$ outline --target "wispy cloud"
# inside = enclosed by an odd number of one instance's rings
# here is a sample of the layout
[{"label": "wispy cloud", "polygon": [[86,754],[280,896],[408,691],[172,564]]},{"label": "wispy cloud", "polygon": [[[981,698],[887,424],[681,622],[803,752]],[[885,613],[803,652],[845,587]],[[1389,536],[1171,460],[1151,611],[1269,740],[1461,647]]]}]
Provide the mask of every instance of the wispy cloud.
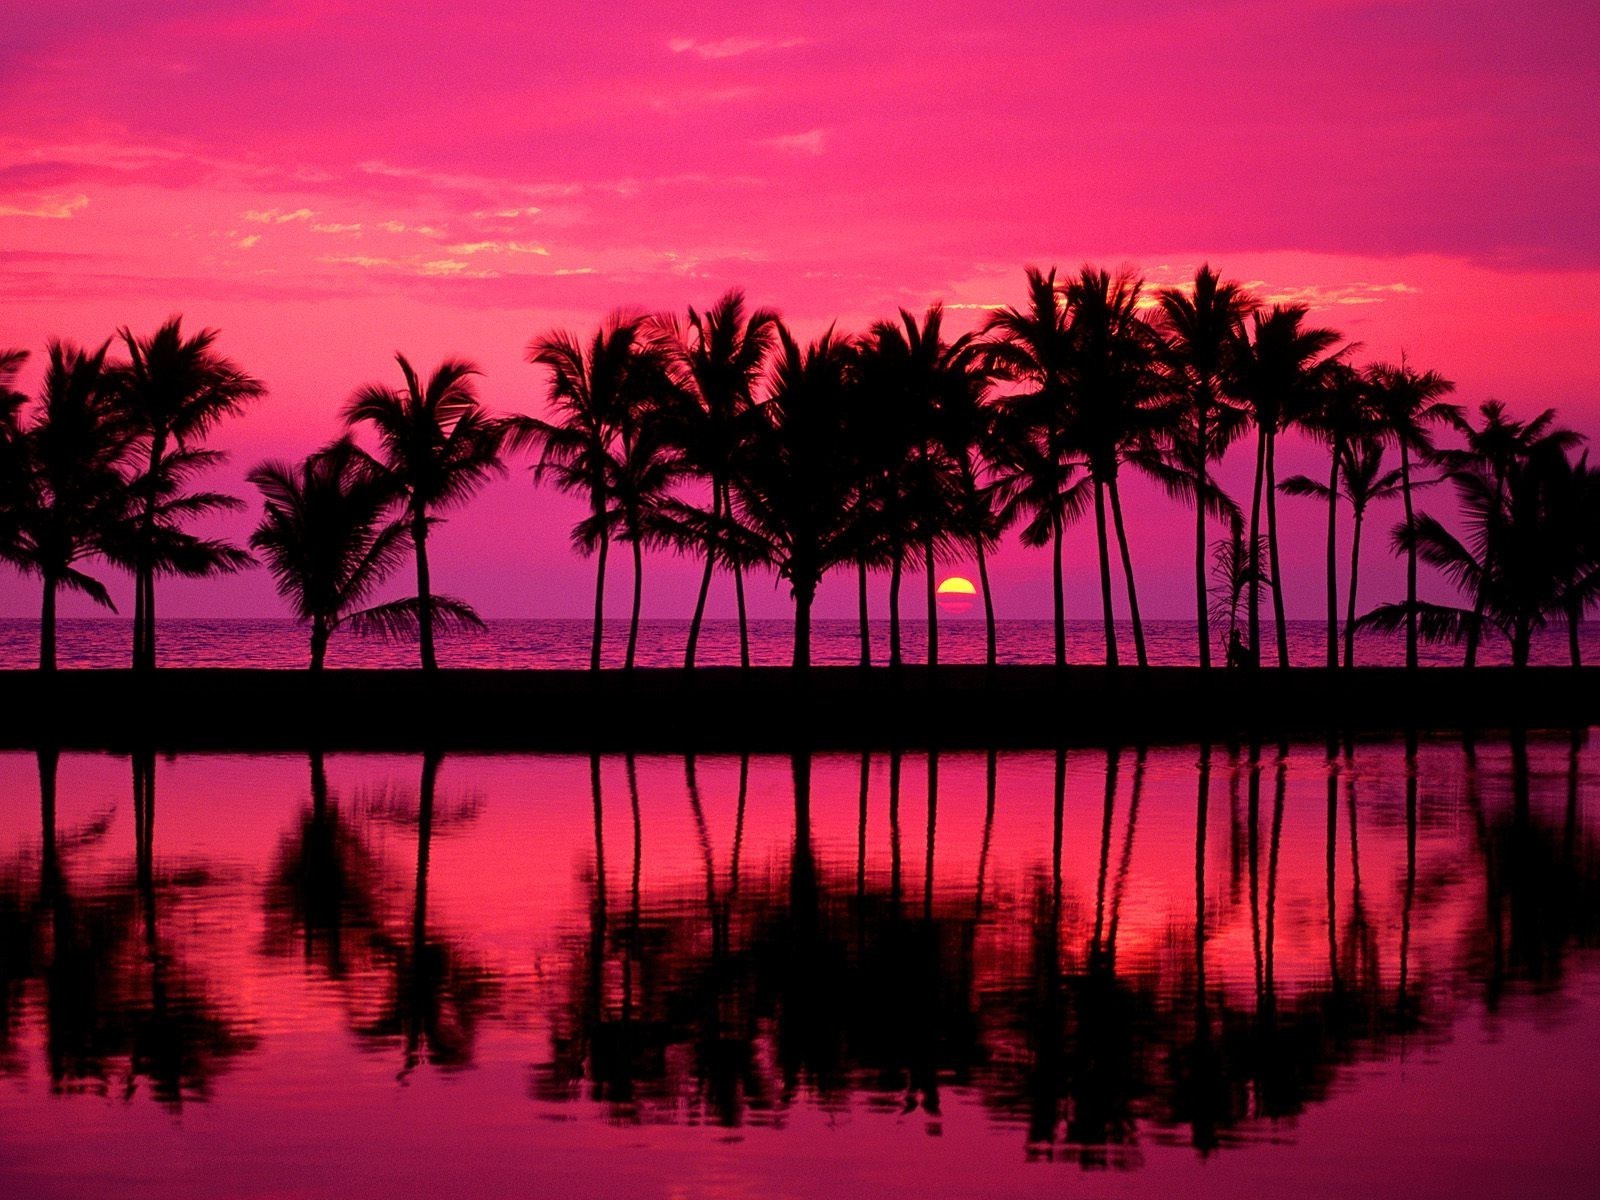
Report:
[{"label": "wispy cloud", "polygon": [[0,217],[25,217],[58,220],[71,218],[74,213],[86,207],[89,202],[86,195],[78,194],[70,197],[42,197],[19,204],[0,204]]},{"label": "wispy cloud", "polygon": [[810,44],[810,39],[796,37],[783,39],[734,36],[714,41],[704,41],[688,37],[676,37],[669,40],[668,47],[675,54],[692,53],[703,59],[710,60],[726,59],[754,53],[794,48]]},{"label": "wispy cloud", "polygon": [[787,153],[803,155],[819,156],[823,154],[826,147],[827,135],[825,130],[819,128],[807,131],[777,136],[759,140],[757,144]]},{"label": "wispy cloud", "polygon": [[314,211],[308,208],[301,208],[289,211],[274,208],[266,210],[252,210],[242,213],[242,220],[264,224],[282,224],[300,221],[309,221],[317,215]]}]

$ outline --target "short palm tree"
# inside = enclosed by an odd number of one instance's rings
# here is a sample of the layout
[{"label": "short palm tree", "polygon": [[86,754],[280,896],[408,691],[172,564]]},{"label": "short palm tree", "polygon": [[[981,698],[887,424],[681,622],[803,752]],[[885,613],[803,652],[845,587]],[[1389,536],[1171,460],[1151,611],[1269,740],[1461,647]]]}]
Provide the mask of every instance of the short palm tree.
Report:
[{"label": "short palm tree", "polygon": [[[684,323],[669,317],[657,318],[676,387],[669,392],[659,414],[667,430],[666,436],[688,469],[702,480],[708,493],[706,513],[713,528],[728,509],[730,481],[753,402],[753,393],[774,343],[775,312],[767,309],[748,311],[743,291],[731,290],[703,313],[691,308]],[[698,547],[706,559],[685,649],[685,667],[693,667],[718,550],[715,542],[702,542]],[[733,577],[739,622],[741,666],[749,667],[749,643],[742,568],[736,560],[726,564]]]},{"label": "short palm tree", "polygon": [[[385,472],[378,470],[347,435],[295,464],[272,460],[257,465],[247,478],[263,495],[263,517],[249,544],[263,556],[280,595],[291,603],[300,622],[311,627],[310,670],[321,671],[331,633],[348,624],[357,630],[388,630],[400,623],[413,626],[420,608],[413,599],[366,609],[357,609],[405,557],[410,533],[405,519],[390,517],[397,497]],[[444,597],[434,597],[436,610],[470,623],[476,619]]]},{"label": "short palm tree", "polygon": [[453,358],[442,362],[425,381],[401,353],[394,356],[404,379],[401,388],[375,383],[360,387],[345,405],[343,416],[347,427],[369,426],[378,443],[377,455],[368,457],[376,473],[401,504],[414,553],[417,583],[416,596],[391,611],[396,631],[416,630],[423,670],[436,670],[435,634],[437,621],[475,623],[476,615],[464,601],[433,594],[428,558],[428,534],[440,519],[436,514],[466,502],[493,475],[504,472],[500,452],[511,427],[502,419],[491,416],[478,400],[473,383],[479,369],[470,362]]},{"label": "short palm tree", "polygon": [[145,465],[129,489],[138,513],[123,543],[123,558],[135,577],[134,668],[155,669],[155,578],[164,573],[203,575],[240,568],[249,558],[227,543],[193,538],[182,530],[183,519],[207,511],[240,505],[236,500],[213,493],[184,496],[180,482],[197,471],[223,461],[221,455],[202,449],[205,436],[225,417],[236,415],[265,392],[262,384],[214,349],[219,332],[210,328],[186,338],[181,331],[181,318],[174,316],[149,336],[137,337],[126,327],[118,332],[129,361],[115,369],[112,376],[121,415],[138,439]]},{"label": "short palm tree", "polygon": [[[1432,450],[1430,425],[1457,424],[1463,419],[1459,408],[1441,399],[1454,390],[1454,384],[1432,370],[1421,374],[1403,362],[1398,366],[1382,363],[1371,364],[1366,371],[1372,409],[1386,438],[1393,441],[1399,448],[1402,499],[1406,527],[1414,521],[1411,467],[1413,455],[1425,460]],[[1413,669],[1417,666],[1418,637],[1417,588],[1418,541],[1408,536],[1402,540],[1407,562],[1406,666]]]},{"label": "short palm tree", "polygon": [[1191,494],[1195,499],[1195,572],[1199,666],[1211,666],[1207,595],[1207,506],[1201,498],[1211,492],[1210,467],[1244,429],[1236,413],[1223,399],[1233,354],[1244,339],[1244,322],[1256,306],[1253,297],[1237,282],[1224,280],[1204,263],[1189,288],[1165,287],[1158,294],[1169,385],[1183,400],[1184,418],[1174,434],[1173,451],[1174,464],[1192,480]]},{"label": "short palm tree", "polygon": [[819,583],[829,570],[850,560],[852,515],[857,498],[854,473],[839,450],[850,404],[853,347],[831,331],[803,348],[781,324],[777,328],[779,342],[767,400],[762,404],[734,485],[735,507],[728,534],[744,543],[790,584],[796,607],[793,666],[800,671],[810,666],[811,609]]},{"label": "short palm tree", "polygon": [[22,463],[18,478],[23,493],[14,515],[14,537],[4,549],[5,556],[41,578],[40,670],[51,671],[56,666],[56,610],[58,593],[63,587],[82,593],[98,604],[116,611],[105,585],[79,568],[82,559],[98,553],[127,517],[127,491],[123,471],[132,447],[128,429],[114,405],[104,366],[109,343],[91,351],[52,341],[39,404],[21,436]]},{"label": "short palm tree", "polygon": [[582,554],[596,553],[597,565],[590,669],[601,668],[604,594],[609,547],[617,532],[616,484],[628,455],[623,448],[625,436],[636,445],[644,410],[655,406],[666,382],[665,365],[659,344],[650,338],[644,317],[616,313],[597,331],[586,346],[567,331],[554,331],[533,339],[528,348],[528,360],[551,371],[548,394],[552,417],[520,419],[514,439],[532,444],[540,453],[534,471],[535,482],[550,480],[559,490],[580,496],[588,503],[589,515],[575,526],[572,539]]},{"label": "short palm tree", "polygon": [[1275,305],[1269,310],[1252,314],[1249,338],[1236,348],[1229,385],[1229,395],[1241,404],[1258,431],[1247,550],[1257,556],[1263,544],[1261,533],[1261,509],[1265,498],[1267,525],[1265,543],[1271,567],[1265,572],[1256,562],[1249,573],[1248,619],[1250,661],[1259,666],[1260,646],[1259,592],[1264,582],[1271,586],[1279,666],[1289,666],[1286,620],[1283,601],[1276,509],[1277,487],[1275,453],[1277,436],[1314,407],[1340,338],[1335,330],[1307,328],[1304,322],[1309,310],[1303,305]]}]

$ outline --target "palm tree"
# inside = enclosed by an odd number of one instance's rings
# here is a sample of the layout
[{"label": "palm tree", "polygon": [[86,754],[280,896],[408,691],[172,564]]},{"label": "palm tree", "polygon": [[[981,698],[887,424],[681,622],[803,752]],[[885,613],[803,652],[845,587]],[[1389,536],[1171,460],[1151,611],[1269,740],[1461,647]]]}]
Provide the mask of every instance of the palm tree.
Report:
[{"label": "palm tree", "polygon": [[214,349],[219,331],[207,328],[186,339],[181,332],[181,318],[175,315],[148,337],[136,337],[126,326],[118,333],[130,360],[112,372],[120,413],[139,441],[146,467],[129,489],[138,514],[123,547],[123,559],[133,572],[135,585],[134,667],[152,671],[155,666],[155,578],[160,572],[202,576],[241,568],[249,557],[225,542],[194,538],[181,530],[182,519],[208,511],[239,506],[238,500],[212,493],[184,496],[181,482],[194,472],[222,461],[222,455],[202,449],[203,439],[221,419],[241,413],[248,403],[264,394],[263,385]]},{"label": "palm tree", "polygon": [[27,501],[24,442],[22,428],[22,408],[28,398],[14,386],[14,381],[28,357],[28,352],[20,349],[0,349],[0,549],[11,546],[16,536],[17,520]]},{"label": "palm tree", "polygon": [[[753,391],[773,346],[777,313],[765,308],[747,313],[744,292],[734,288],[703,313],[691,308],[684,323],[665,317],[655,319],[665,340],[675,385],[660,413],[669,430],[667,437],[690,470],[703,479],[709,492],[709,517],[713,527],[729,509],[731,479],[753,401]],[[714,541],[701,544],[705,564],[686,645],[685,668],[693,667],[718,549]],[[748,630],[741,564],[729,560],[728,567],[734,579],[740,635],[741,667],[750,666]]]},{"label": "palm tree", "polygon": [[[1366,369],[1373,407],[1387,437],[1397,444],[1400,456],[1401,492],[1407,529],[1415,521],[1412,500],[1411,458],[1413,454],[1425,459],[1432,449],[1428,426],[1442,423],[1459,424],[1462,418],[1459,408],[1440,399],[1454,390],[1454,384],[1433,371],[1419,373],[1403,362],[1398,366],[1376,362]],[[1407,559],[1406,667],[1416,668],[1418,639],[1417,588],[1418,543],[1408,535],[1404,540]]]},{"label": "palm tree", "polygon": [[1119,464],[1155,442],[1173,423],[1178,409],[1164,393],[1159,368],[1159,338],[1141,313],[1143,279],[1124,271],[1114,277],[1104,270],[1086,266],[1066,290],[1070,311],[1068,376],[1071,400],[1065,415],[1069,441],[1083,456],[1094,484],[1095,515],[1108,665],[1116,665],[1117,654],[1104,501],[1109,498],[1125,581],[1138,666],[1147,666],[1147,654],[1118,483]]},{"label": "palm tree", "polygon": [[999,402],[999,494],[1002,512],[1013,517],[1027,511],[1034,516],[1021,532],[1024,545],[1054,544],[1053,588],[1056,666],[1066,663],[1064,593],[1061,542],[1065,523],[1080,513],[1086,500],[1066,438],[1066,413],[1071,402],[1070,365],[1070,314],[1052,268],[1047,274],[1032,266],[1026,269],[1028,299],[1022,307],[1008,307],[990,316],[983,329],[997,374],[1024,389]]},{"label": "palm tree", "polygon": [[1209,615],[1212,622],[1226,627],[1229,653],[1225,660],[1229,666],[1235,665],[1232,652],[1239,626],[1239,609],[1252,583],[1256,579],[1264,549],[1259,543],[1253,551],[1245,544],[1243,519],[1236,511],[1229,522],[1229,538],[1216,540],[1211,547],[1212,560]]},{"label": "palm tree", "polygon": [[759,415],[734,484],[735,512],[726,522],[729,534],[789,581],[796,606],[793,663],[797,671],[810,666],[810,614],[817,587],[828,570],[849,560],[853,549],[851,525],[858,493],[847,457],[838,453],[850,403],[854,348],[830,329],[809,346],[801,347],[781,323],[777,327],[779,345],[770,383],[770,397],[756,409]]},{"label": "palm tree", "polygon": [[1287,494],[1324,498],[1327,506],[1326,553],[1326,591],[1327,607],[1326,664],[1329,669],[1337,669],[1339,646],[1337,555],[1337,515],[1340,492],[1340,470],[1348,455],[1349,447],[1374,424],[1364,381],[1356,371],[1341,362],[1329,362],[1321,391],[1311,407],[1299,415],[1298,424],[1329,446],[1329,481],[1324,487],[1303,476],[1297,476],[1283,482],[1278,489]]},{"label": "palm tree", "polygon": [[667,491],[680,473],[679,463],[663,440],[664,429],[648,415],[637,414],[621,427],[617,450],[608,467],[613,506],[608,515],[618,539],[632,546],[633,584],[630,625],[625,658],[625,670],[632,671],[635,665],[642,600],[642,553],[645,542],[660,541],[682,525],[669,526],[664,515]]},{"label": "palm tree", "polygon": [[109,342],[91,351],[52,341],[39,406],[20,438],[21,464],[17,478],[22,494],[13,515],[14,534],[0,552],[43,580],[40,637],[40,670],[53,671],[56,665],[56,606],[58,591],[64,587],[85,594],[96,603],[116,611],[105,585],[77,567],[81,559],[97,553],[126,517],[126,486],[122,471],[131,450],[129,432],[113,402],[104,366]]},{"label": "palm tree", "polygon": [[[1583,439],[1576,432],[1555,425],[1556,410],[1547,409],[1527,421],[1510,418],[1502,402],[1490,399],[1479,406],[1480,420],[1476,426],[1463,417],[1453,423],[1466,444],[1462,447],[1435,450],[1432,457],[1448,476],[1475,471],[1491,481],[1497,504],[1490,511],[1498,513],[1498,505],[1504,498],[1506,475],[1514,463],[1543,448],[1574,449]],[[1466,632],[1465,667],[1475,666],[1483,612],[1479,610]],[[1492,539],[1486,548],[1493,551]]]},{"label": "palm tree", "polygon": [[550,369],[549,397],[554,419],[525,418],[518,421],[515,440],[530,442],[540,450],[534,481],[551,480],[558,489],[587,499],[590,514],[574,528],[573,541],[582,553],[598,556],[590,669],[600,669],[603,628],[603,604],[608,550],[616,529],[615,488],[623,427],[637,427],[637,418],[662,390],[663,364],[659,349],[647,336],[644,317],[615,314],[597,331],[586,347],[571,333],[557,330],[534,339],[527,348],[529,361]]},{"label": "palm tree", "polygon": [[377,475],[401,504],[415,556],[417,597],[388,607],[390,628],[396,632],[417,632],[423,670],[437,670],[434,640],[436,620],[481,623],[465,601],[433,594],[426,546],[430,527],[441,519],[434,514],[466,502],[492,475],[503,472],[500,451],[511,428],[505,420],[491,416],[479,403],[472,380],[480,370],[465,360],[447,359],[424,381],[401,353],[394,356],[404,379],[400,389],[377,383],[361,386],[346,403],[343,414],[346,427],[370,426],[378,441],[378,457],[368,457]]},{"label": "palm tree", "polygon": [[[396,497],[386,473],[374,469],[371,462],[346,435],[294,465],[274,460],[261,463],[246,478],[263,493],[263,518],[249,543],[264,556],[280,595],[293,604],[297,620],[311,627],[310,670],[321,671],[330,635],[348,623],[358,630],[386,630],[397,620],[412,622],[420,608],[412,598],[360,611],[355,610],[402,560],[409,543],[406,520],[388,518]],[[445,598],[434,598],[439,613],[471,624],[477,619]]]},{"label": "palm tree", "polygon": [[1244,338],[1244,321],[1257,305],[1252,296],[1237,282],[1221,280],[1208,264],[1201,265],[1190,288],[1164,287],[1158,294],[1170,384],[1185,401],[1185,415],[1174,441],[1174,459],[1192,477],[1196,527],[1195,572],[1199,663],[1203,670],[1211,667],[1206,572],[1208,538],[1206,506],[1202,498],[1210,491],[1209,464],[1219,458],[1243,429],[1236,410],[1222,402],[1233,355]]},{"label": "palm tree", "polygon": [[1264,492],[1267,512],[1266,545],[1270,562],[1270,572],[1263,573],[1257,560],[1249,574],[1249,652],[1253,665],[1260,662],[1259,590],[1263,581],[1271,584],[1279,665],[1285,669],[1289,664],[1286,622],[1283,603],[1275,499],[1277,489],[1275,453],[1277,435],[1313,406],[1341,335],[1330,329],[1307,329],[1304,324],[1308,311],[1305,305],[1274,305],[1269,311],[1252,314],[1250,339],[1238,346],[1229,393],[1243,405],[1258,430],[1248,549],[1257,558],[1261,548],[1260,519]]}]

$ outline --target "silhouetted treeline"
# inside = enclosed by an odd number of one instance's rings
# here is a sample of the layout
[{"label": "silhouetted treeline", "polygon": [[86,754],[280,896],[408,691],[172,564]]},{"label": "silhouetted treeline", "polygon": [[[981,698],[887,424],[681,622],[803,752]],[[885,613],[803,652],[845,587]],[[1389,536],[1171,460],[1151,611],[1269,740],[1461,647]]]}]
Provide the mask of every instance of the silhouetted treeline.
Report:
[{"label": "silhouetted treeline", "polygon": [[[1196,647],[1199,665],[1259,666],[1269,618],[1280,666],[1288,666],[1278,495],[1315,498],[1326,506],[1326,665],[1352,667],[1357,628],[1404,632],[1408,667],[1424,641],[1461,643],[1471,666],[1486,635],[1505,639],[1514,665],[1525,665],[1535,631],[1564,624],[1578,666],[1580,623],[1600,592],[1600,487],[1575,434],[1547,410],[1524,420],[1489,400],[1473,416],[1448,401],[1452,383],[1404,362],[1357,365],[1338,331],[1312,326],[1306,305],[1265,304],[1205,266],[1187,287],[1148,288],[1141,276],[1089,267],[1068,279],[1029,268],[1024,302],[992,312],[976,331],[948,336],[941,305],[800,344],[776,314],[731,291],[704,312],[613,315],[587,338],[557,329],[533,338],[527,355],[548,377],[545,416],[493,415],[477,399],[472,363],[450,359],[426,376],[397,354],[401,383],[365,385],[344,406],[345,434],[298,463],[262,462],[249,475],[262,494],[263,518],[250,542],[310,635],[313,670],[337,629],[415,638],[425,670],[436,666],[436,634],[480,621],[468,604],[434,589],[427,550],[431,529],[521,451],[532,451],[534,477],[583,499],[573,545],[597,561],[591,666],[599,668],[604,597],[612,545],[628,548],[633,586],[625,667],[635,665],[646,547],[668,547],[703,562],[683,662],[693,667],[708,596],[719,569],[734,583],[743,665],[750,664],[744,581],[757,568],[786,580],[795,602],[794,665],[810,665],[810,611],[821,580],[839,570],[856,575],[863,665],[869,665],[869,577],[888,575],[890,667],[901,664],[902,577],[909,566],[924,578],[928,664],[939,662],[936,568],[948,560],[975,561],[990,665],[997,657],[988,557],[1008,534],[1051,555],[1056,664],[1066,663],[1064,530],[1092,516],[1107,664],[1118,664],[1113,593],[1124,592],[1137,664],[1148,661],[1122,484],[1131,470],[1192,510]],[[31,405],[11,387],[25,352],[0,354],[0,554],[43,580],[40,667],[54,667],[56,595],[65,587],[110,606],[107,589],[83,567],[99,559],[135,578],[134,666],[155,666],[155,579],[238,570],[252,560],[242,548],[188,532],[191,517],[242,502],[192,485],[222,455],[205,444],[214,426],[262,394],[262,386],[217,351],[215,330],[184,338],[176,318],[145,339],[127,330],[94,351],[52,342],[40,397]],[[1371,503],[1396,497],[1404,510],[1390,537],[1406,565],[1406,595],[1362,612],[1358,589],[1364,521]],[[1277,446],[1292,431],[1326,448],[1326,477],[1278,478]],[[1216,482],[1218,463],[1240,441],[1255,463],[1248,497],[1230,497]],[[373,606],[372,592],[408,558],[415,567],[415,596]],[[1420,566],[1439,571],[1461,594],[1456,606],[1418,599]],[[1441,516],[1416,509],[1419,489],[1446,482],[1457,504]],[[1349,564],[1338,561],[1340,512],[1352,519]]]}]

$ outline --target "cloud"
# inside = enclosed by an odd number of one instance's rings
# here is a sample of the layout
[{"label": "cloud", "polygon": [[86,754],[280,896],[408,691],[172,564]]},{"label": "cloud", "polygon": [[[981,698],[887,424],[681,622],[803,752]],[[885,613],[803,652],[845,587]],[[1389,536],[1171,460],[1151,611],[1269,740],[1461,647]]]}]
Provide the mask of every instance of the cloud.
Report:
[{"label": "cloud", "polygon": [[668,47],[674,54],[692,53],[705,60],[714,60],[731,58],[753,53],[795,48],[809,44],[809,39],[801,38],[778,39],[735,36],[709,42],[687,37],[676,37],[669,40]]},{"label": "cloud", "polygon": [[362,228],[361,223],[316,223],[311,226],[313,232],[332,234],[359,233]]},{"label": "cloud", "polygon": [[490,240],[458,244],[445,247],[451,254],[470,255],[487,252],[503,254],[529,254],[548,256],[549,252],[544,246],[533,243],[494,241]]},{"label": "cloud", "polygon": [[0,204],[0,217],[27,217],[58,220],[71,218],[74,213],[86,207],[89,202],[86,195],[78,194],[70,197],[41,197],[31,202],[23,202],[26,206]]},{"label": "cloud", "polygon": [[819,128],[803,132],[777,136],[759,140],[757,144],[791,154],[817,156],[824,154],[827,132]]},{"label": "cloud", "polygon": [[260,242],[261,238],[260,234],[253,234],[237,240],[236,245],[242,249],[248,249]]},{"label": "cloud", "polygon": [[250,210],[242,214],[242,220],[265,224],[281,224],[299,221],[308,221],[317,215],[314,211],[306,208],[289,211],[274,208],[266,210]]}]

